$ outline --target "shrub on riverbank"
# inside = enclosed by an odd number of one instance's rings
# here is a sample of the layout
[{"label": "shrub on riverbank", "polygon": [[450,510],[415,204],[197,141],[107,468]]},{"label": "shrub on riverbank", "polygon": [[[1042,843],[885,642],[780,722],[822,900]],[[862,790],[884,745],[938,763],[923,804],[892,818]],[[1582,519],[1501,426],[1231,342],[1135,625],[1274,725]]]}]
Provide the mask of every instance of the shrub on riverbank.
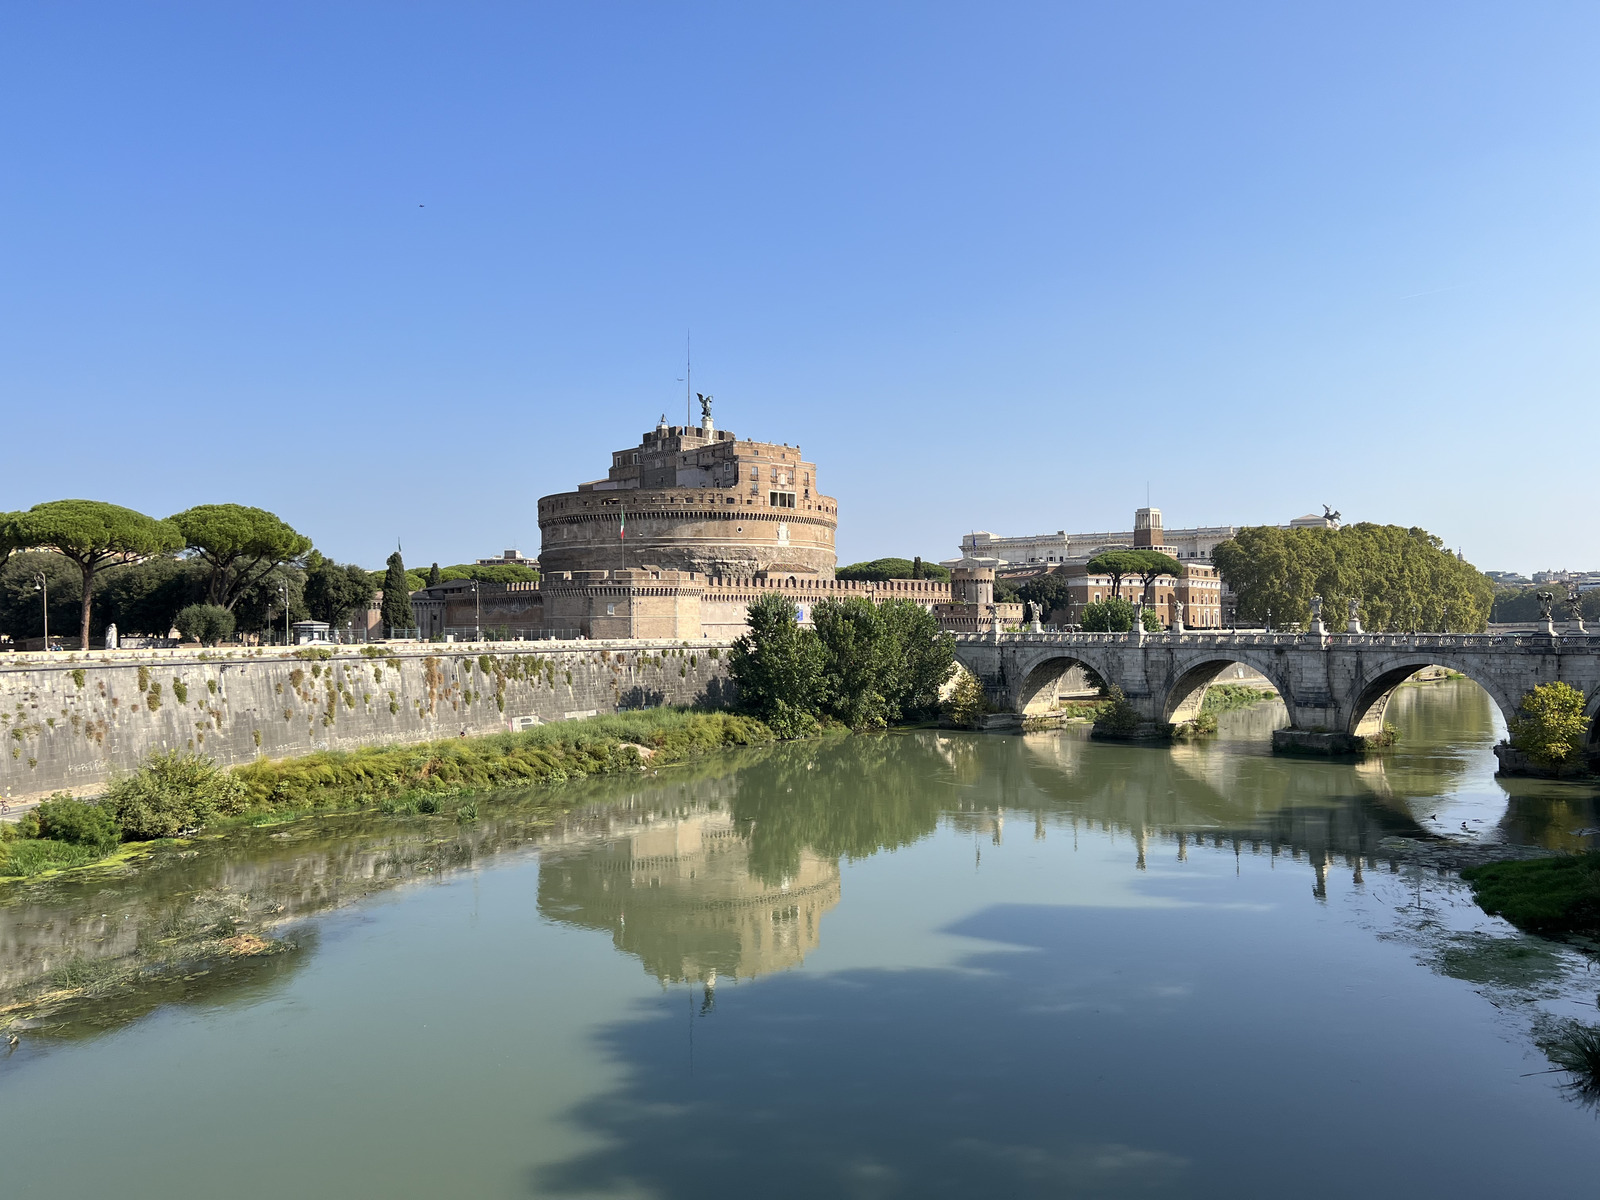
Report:
[{"label": "shrub on riverbank", "polygon": [[740,707],[759,717],[781,737],[806,736],[826,717],[858,729],[922,720],[939,714],[940,691],[954,669],[954,641],[931,614],[913,602],[896,599],[878,603],[859,597],[823,600],[812,611],[814,629],[802,628],[794,601],[778,593],[768,593],[748,607],[749,631],[735,642],[729,657],[729,671],[738,689]]},{"label": "shrub on riverbank", "polygon": [[476,803],[444,806],[438,797],[498,787],[559,782],[674,763],[713,750],[771,742],[775,735],[765,724],[745,715],[677,709],[651,709],[544,726],[520,733],[319,753],[281,760],[262,760],[227,771],[202,756],[173,753],[152,756],[136,773],[115,782],[102,803],[76,800],[61,793],[15,824],[0,825],[0,877],[31,876],[47,870],[85,865],[115,852],[119,839],[140,840],[191,833],[246,810],[302,810],[375,805],[384,813],[453,813],[461,824],[477,819]]},{"label": "shrub on riverbank", "polygon": [[1524,696],[1517,716],[1512,719],[1509,729],[1511,745],[1525,754],[1536,765],[1547,768],[1558,767],[1574,758],[1582,745],[1587,726],[1584,714],[1585,700],[1583,693],[1565,682],[1557,681],[1537,686]]},{"label": "shrub on riverbank", "polygon": [[70,845],[86,847],[102,855],[109,854],[122,841],[122,829],[111,811],[101,804],[74,798],[64,793],[58,793],[40,804],[36,812],[40,838],[53,840]]},{"label": "shrub on riverbank", "polygon": [[1600,935],[1600,851],[1591,853],[1525,861],[1490,863],[1462,870],[1461,877],[1472,887],[1475,900],[1487,913],[1502,916],[1520,929],[1541,934],[1579,934]]},{"label": "shrub on riverbank", "polygon": [[205,756],[172,751],[166,754],[154,754],[132,775],[113,781],[104,802],[129,841],[178,836],[182,832],[200,829],[216,817],[237,814],[244,807],[246,792],[239,780]]},{"label": "shrub on riverbank", "polygon": [[418,793],[454,793],[508,786],[557,782],[675,762],[712,750],[772,741],[772,731],[755,719],[730,713],[653,709],[538,727],[529,731],[410,745],[376,746],[347,751],[328,751],[291,759],[262,760],[234,769],[234,778],[244,787],[249,808],[288,809],[376,803]]},{"label": "shrub on riverbank", "polygon": [[94,802],[75,799],[66,792],[55,794],[14,823],[0,824],[0,877],[33,876],[46,871],[84,865],[112,853],[121,841],[121,830],[109,812]]}]

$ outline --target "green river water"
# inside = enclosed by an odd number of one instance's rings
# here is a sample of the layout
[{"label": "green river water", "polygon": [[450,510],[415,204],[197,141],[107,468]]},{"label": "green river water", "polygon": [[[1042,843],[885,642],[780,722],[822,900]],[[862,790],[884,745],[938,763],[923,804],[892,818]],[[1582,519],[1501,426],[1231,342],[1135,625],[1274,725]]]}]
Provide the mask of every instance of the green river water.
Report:
[{"label": "green river water", "polygon": [[1593,1196],[1600,1192],[1600,1123],[1549,1068],[1534,1039],[1555,1019],[1599,1021],[1600,976],[1574,948],[1527,937],[1478,911],[1458,877],[1422,863],[1417,846],[1501,842],[1580,848],[1600,825],[1592,786],[1495,779],[1491,745],[1504,731],[1486,696],[1469,682],[1405,687],[1389,709],[1401,747],[1360,765],[1272,757],[1267,734],[1284,716],[1276,702],[1225,714],[1218,739],[1166,749],[1091,743],[1081,728],[1022,735],[911,732],[785,745],[560,792],[482,797],[478,822],[368,814],[317,818],[162,850],[134,868],[0,889],[0,996],[156,963],[169,948],[247,930],[284,941],[283,952],[170,970],[132,989],[107,986],[34,1022],[0,1064],[0,1197],[940,1197]]}]

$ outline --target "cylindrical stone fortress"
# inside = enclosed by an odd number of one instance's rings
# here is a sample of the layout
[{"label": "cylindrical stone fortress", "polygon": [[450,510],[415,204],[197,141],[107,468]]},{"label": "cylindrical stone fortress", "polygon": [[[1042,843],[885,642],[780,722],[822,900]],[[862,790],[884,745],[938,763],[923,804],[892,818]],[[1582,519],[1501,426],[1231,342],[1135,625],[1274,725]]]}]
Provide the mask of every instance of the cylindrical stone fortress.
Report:
[{"label": "cylindrical stone fortress", "polygon": [[799,447],[739,440],[730,432],[715,430],[708,416],[700,427],[658,425],[637,447],[615,452],[608,477],[539,500],[541,537],[540,566],[547,579],[568,572],[654,567],[716,576],[793,574],[831,579],[835,568],[836,501],[817,490],[815,464],[802,460]]}]

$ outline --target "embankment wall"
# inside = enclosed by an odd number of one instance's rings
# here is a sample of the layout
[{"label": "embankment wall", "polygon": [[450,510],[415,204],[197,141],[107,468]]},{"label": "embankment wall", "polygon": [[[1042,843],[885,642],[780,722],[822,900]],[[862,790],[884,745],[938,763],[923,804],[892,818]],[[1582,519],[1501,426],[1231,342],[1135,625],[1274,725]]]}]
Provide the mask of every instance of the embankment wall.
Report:
[{"label": "embankment wall", "polygon": [[284,757],[320,750],[500,732],[595,714],[666,705],[723,704],[732,699],[725,642],[610,642],[344,647],[316,650],[133,651],[18,655],[0,665],[0,796],[21,801],[58,790],[90,791],[157,751],[192,748],[230,766],[261,756]]}]

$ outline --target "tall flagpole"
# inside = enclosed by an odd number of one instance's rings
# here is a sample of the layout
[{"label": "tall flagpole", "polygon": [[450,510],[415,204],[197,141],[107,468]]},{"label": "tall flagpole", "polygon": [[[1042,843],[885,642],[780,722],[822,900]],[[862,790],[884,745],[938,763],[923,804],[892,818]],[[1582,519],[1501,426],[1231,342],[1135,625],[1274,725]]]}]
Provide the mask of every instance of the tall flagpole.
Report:
[{"label": "tall flagpole", "polygon": [[686,415],[685,430],[692,424],[692,358],[690,332],[686,330]]}]

